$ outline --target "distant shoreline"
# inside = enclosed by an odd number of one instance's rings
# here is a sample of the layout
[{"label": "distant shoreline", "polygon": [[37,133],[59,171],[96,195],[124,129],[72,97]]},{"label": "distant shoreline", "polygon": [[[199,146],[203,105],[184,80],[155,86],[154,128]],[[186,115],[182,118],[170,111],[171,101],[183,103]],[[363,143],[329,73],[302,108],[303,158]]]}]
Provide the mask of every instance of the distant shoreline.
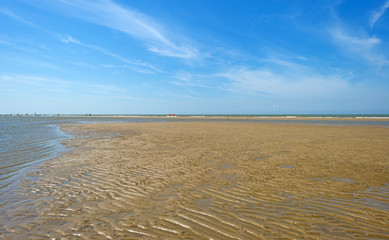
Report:
[{"label": "distant shoreline", "polygon": [[[334,117],[330,116],[326,117],[320,116],[296,116],[292,115],[284,116],[246,116],[224,115],[219,116],[211,115],[190,115],[192,116],[186,115],[169,116],[159,115],[123,115],[92,115],[93,117],[97,117],[130,118],[166,118],[189,119],[197,118],[206,119],[234,119],[238,120],[247,119],[252,119],[275,120],[307,120],[311,119],[330,120],[343,120],[366,121],[389,121],[389,116],[385,117],[376,116],[368,117],[363,116],[347,117]],[[71,117],[76,117],[74,116],[68,116]],[[82,117],[84,116],[79,116]]]},{"label": "distant shoreline", "polygon": [[78,114],[41,114],[37,116],[34,116],[34,114],[18,114],[1,114],[4,116],[14,116],[47,117],[96,117],[100,118],[104,117],[117,118],[167,118],[190,119],[196,118],[207,119],[234,119],[238,120],[243,119],[252,119],[275,120],[307,120],[311,119],[330,120],[342,120],[365,121],[389,121],[389,114],[327,114],[316,114],[318,115],[310,114],[294,114],[296,115],[290,114],[275,115],[269,114],[248,115],[230,114],[232,115],[224,114],[219,115],[215,114],[179,114],[175,115],[163,114],[144,114],[146,115],[138,114],[131,115],[121,114],[92,114],[88,115]]}]

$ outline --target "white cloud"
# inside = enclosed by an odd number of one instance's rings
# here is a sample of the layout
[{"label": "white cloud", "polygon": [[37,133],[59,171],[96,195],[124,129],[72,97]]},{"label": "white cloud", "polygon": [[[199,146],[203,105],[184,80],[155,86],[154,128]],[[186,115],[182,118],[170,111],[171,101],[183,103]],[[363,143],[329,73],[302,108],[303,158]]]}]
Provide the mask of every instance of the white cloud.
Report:
[{"label": "white cloud", "polygon": [[229,82],[225,84],[225,89],[234,92],[245,92],[260,93],[266,95],[297,97],[311,97],[330,96],[343,90],[348,88],[348,79],[336,74],[327,76],[312,72],[283,72],[277,73],[271,69],[261,68],[257,69],[237,68],[216,75],[229,80]]},{"label": "white cloud", "polygon": [[386,11],[389,7],[389,0],[388,0],[377,10],[372,12],[369,23],[371,28],[373,28],[375,24],[381,17]]},{"label": "white cloud", "polygon": [[178,47],[173,45],[171,46],[166,46],[160,45],[158,48],[156,45],[151,47],[148,50],[154,52],[160,55],[172,57],[181,58],[193,58],[197,56],[198,54],[198,50],[190,46],[184,46]]},{"label": "white cloud", "polygon": [[179,71],[175,73],[174,77],[176,80],[169,82],[172,84],[179,86],[192,87],[213,88],[217,87],[217,83],[215,83],[214,79],[214,75],[210,74],[212,75],[195,74],[184,71]]},{"label": "white cloud", "polygon": [[241,94],[245,96],[252,95],[258,95],[281,98],[300,98],[331,97],[337,95],[352,88],[352,86],[349,82],[351,75],[349,71],[344,71],[340,69],[332,69],[327,73],[323,73],[323,69],[318,70],[306,64],[308,63],[299,64],[300,58],[285,56],[275,54],[263,60],[262,66],[237,66],[207,74],[199,74],[182,71],[176,72],[175,77],[177,80],[170,83],[181,86],[194,87],[205,87],[237,94]]},{"label": "white cloud", "polygon": [[96,69],[97,67],[91,64],[86,63],[82,61],[70,61],[70,63],[71,63],[78,66],[83,67],[89,68]]},{"label": "white cloud", "polygon": [[111,84],[87,83],[71,81],[45,77],[26,75],[4,75],[0,77],[0,81],[6,81],[9,83],[11,83],[19,88],[30,88],[32,91],[32,88],[37,87],[41,93],[44,92],[75,92],[94,95],[100,94],[105,95],[126,95],[127,89]]},{"label": "white cloud", "polygon": [[[154,71],[159,72],[161,72],[161,70],[154,66],[150,64],[143,62],[139,60],[130,60],[128,59],[111,52],[111,51],[105,49],[98,46],[83,43],[76,39],[68,35],[64,36],[61,36],[60,39],[63,42],[67,44],[71,44],[70,43],[74,44],[91,49],[96,50],[104,54],[112,57],[124,63],[131,65],[137,66],[142,68],[132,68],[135,70],[139,72],[146,73],[153,73]],[[143,68],[147,68],[145,69],[141,69]]]},{"label": "white cloud", "polygon": [[277,66],[277,68],[287,69],[289,71],[296,71],[294,72],[301,71],[299,72],[305,71],[309,71],[309,68],[294,61],[293,60],[303,61],[307,61],[307,58],[300,56],[296,56],[296,57],[279,54],[274,54],[273,52],[270,56],[263,60],[263,62],[273,65]]},{"label": "white cloud", "polygon": [[105,68],[115,68],[118,67],[112,64],[102,64],[101,66]]},{"label": "white cloud", "polygon": [[17,15],[13,12],[7,9],[0,9],[0,13],[1,13],[10,17],[22,23],[38,29],[45,32],[50,33],[48,30],[43,27],[36,24],[32,22],[27,20],[24,18]]},{"label": "white cloud", "polygon": [[58,71],[64,71],[65,69],[61,66],[52,61],[41,60],[41,58],[28,56],[29,55],[8,53],[9,54],[4,54],[0,55],[0,64],[5,65],[13,65],[26,67],[28,69],[32,67],[34,68],[45,69],[50,69]]},{"label": "white cloud", "polygon": [[79,43],[81,42],[77,40],[70,36],[65,36],[60,39],[60,40],[65,43],[72,43],[84,46],[86,45]]},{"label": "white cloud", "polygon": [[354,49],[363,48],[371,49],[382,42],[382,41],[374,36],[372,37],[361,37],[353,36],[344,30],[339,27],[337,27],[332,29],[331,28],[330,32],[336,41],[341,44],[349,45],[350,47]]},{"label": "white cloud", "polygon": [[148,50],[164,56],[183,58],[192,58],[198,55],[197,49],[186,43],[177,43],[171,39],[176,38],[175,34],[169,33],[159,24],[151,18],[146,15],[131,9],[123,7],[109,0],[87,1],[89,0],[83,1],[69,0],[67,1],[57,1],[64,6],[71,7],[65,10],[67,14],[113,29],[123,32],[146,43]]},{"label": "white cloud", "polygon": [[330,29],[329,32],[335,43],[348,52],[353,54],[353,56],[358,56],[379,67],[379,68],[388,63],[384,55],[380,54],[377,49],[381,42],[381,40],[375,36],[359,36],[356,34],[351,33],[340,26],[335,27]]},{"label": "white cloud", "polygon": [[[131,60],[127,59],[98,46],[83,43],[69,35],[63,35],[61,36],[50,31],[38,25],[19,16],[13,13],[12,11],[4,9],[0,9],[0,13],[6,15],[15,19],[20,22],[30,26],[41,30],[56,38],[59,38],[61,42],[68,44],[75,44],[92,49],[96,50],[102,53],[112,57],[122,62],[131,65],[138,67],[130,67],[135,71],[148,74],[156,72],[163,72],[156,67],[152,65],[139,60]],[[15,47],[21,49],[19,46],[3,39],[0,39],[0,44],[10,45]],[[48,50],[45,46],[40,45],[41,48]],[[169,52],[165,53],[169,55]],[[84,63],[85,67],[87,65]]]}]

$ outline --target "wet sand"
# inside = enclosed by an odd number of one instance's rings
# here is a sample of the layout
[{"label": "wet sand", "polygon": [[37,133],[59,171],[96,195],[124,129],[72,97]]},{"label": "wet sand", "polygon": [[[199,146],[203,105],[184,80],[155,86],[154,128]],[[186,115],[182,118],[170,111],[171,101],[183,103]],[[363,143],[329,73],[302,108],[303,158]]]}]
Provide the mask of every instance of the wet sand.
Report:
[{"label": "wet sand", "polygon": [[70,239],[347,239],[389,239],[389,128],[385,127],[239,123],[186,122],[172,123],[133,123],[66,125],[62,128],[77,137],[65,143],[73,150],[58,158],[48,162],[32,173],[22,183],[22,189],[14,203],[0,213],[0,238],[17,239],[65,238]]}]

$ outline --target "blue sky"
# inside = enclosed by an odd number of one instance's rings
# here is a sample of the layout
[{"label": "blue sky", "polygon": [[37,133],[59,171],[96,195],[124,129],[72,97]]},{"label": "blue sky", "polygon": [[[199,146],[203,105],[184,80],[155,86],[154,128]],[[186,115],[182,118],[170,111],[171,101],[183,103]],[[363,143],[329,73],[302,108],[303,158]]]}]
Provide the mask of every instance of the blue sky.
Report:
[{"label": "blue sky", "polygon": [[64,0],[16,0],[1,2],[0,11],[0,113],[47,113],[158,114],[170,113],[185,114],[214,114],[365,113],[389,113],[389,0],[309,1],[232,1],[228,0],[218,1],[147,0],[121,1],[100,0],[92,1]]}]

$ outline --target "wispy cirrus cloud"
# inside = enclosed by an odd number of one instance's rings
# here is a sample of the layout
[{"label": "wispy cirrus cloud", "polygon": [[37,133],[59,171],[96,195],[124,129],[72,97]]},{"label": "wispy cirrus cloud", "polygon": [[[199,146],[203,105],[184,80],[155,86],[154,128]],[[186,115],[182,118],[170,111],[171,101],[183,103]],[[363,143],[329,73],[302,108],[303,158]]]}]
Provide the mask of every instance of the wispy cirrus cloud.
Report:
[{"label": "wispy cirrus cloud", "polygon": [[369,23],[371,28],[373,28],[376,22],[384,15],[386,11],[389,7],[389,0],[386,0],[385,2],[379,9],[372,12],[371,15]]},{"label": "wispy cirrus cloud", "polygon": [[295,72],[291,74],[291,72],[277,72],[268,68],[257,68],[253,69],[241,67],[243,68],[239,68],[231,69],[225,72],[216,74],[217,76],[228,80],[224,85],[225,90],[234,92],[238,92],[258,94],[278,97],[282,96],[295,98],[304,97],[311,97],[330,96],[335,93],[338,93],[348,88],[349,84],[347,78],[338,74],[327,75],[311,72]]},{"label": "wispy cirrus cloud", "polygon": [[355,33],[353,33],[349,30],[343,27],[339,26],[334,27],[329,29],[330,34],[335,43],[347,52],[351,53],[353,56],[357,56],[366,60],[372,64],[375,65],[379,68],[388,63],[386,57],[380,53],[377,49],[381,42],[381,40],[375,36],[361,36]]},{"label": "wispy cirrus cloud", "polygon": [[65,69],[60,65],[54,62],[40,58],[40,57],[26,55],[24,54],[13,53],[10,53],[6,54],[0,55],[0,63],[3,67],[3,71],[5,70],[4,66],[13,65],[19,66],[23,66],[23,68],[46,69],[54,70],[59,71],[64,71]]},{"label": "wispy cirrus cloud", "polygon": [[198,54],[198,50],[190,44],[181,41],[173,40],[178,38],[176,35],[167,31],[158,23],[150,17],[132,9],[126,8],[109,0],[87,1],[66,0],[57,2],[60,4],[67,7],[66,14],[100,25],[123,32],[131,36],[144,42],[148,48],[149,51],[165,56],[188,59],[196,57]]},{"label": "wispy cirrus cloud", "polygon": [[[104,54],[112,57],[126,64],[130,65],[130,68],[135,71],[148,74],[156,72],[162,72],[160,69],[148,63],[144,62],[140,60],[132,60],[128,59],[101,47],[89,44],[83,43],[69,35],[61,35],[53,32],[39,25],[20,16],[9,10],[5,9],[0,9],[0,13],[8,16],[22,23],[27,25],[38,29],[48,34],[54,38],[59,38],[61,42],[68,44],[74,44],[98,51]],[[8,41],[0,39],[0,44],[7,44],[9,45],[13,43]],[[160,51],[164,51],[161,48]]]},{"label": "wispy cirrus cloud", "polygon": [[86,63],[82,61],[70,61],[70,63],[71,63],[78,66],[87,68],[96,69],[98,68],[94,65]]},{"label": "wispy cirrus cloud", "polygon": [[138,72],[146,73],[161,72],[161,70],[154,66],[150,64],[143,62],[139,60],[130,60],[114,53],[108,50],[101,47],[89,44],[84,43],[72,37],[73,36],[65,35],[67,36],[62,36],[60,37],[60,41],[67,44],[74,44],[91,49],[112,57],[126,64],[137,66],[142,68],[140,68],[134,69],[140,71]]},{"label": "wispy cirrus cloud", "polygon": [[22,17],[16,14],[12,11],[7,9],[0,9],[0,13],[12,18],[22,23],[30,26],[45,32],[47,33],[51,33],[47,29],[37,24]]},{"label": "wispy cirrus cloud", "polygon": [[82,46],[86,46],[87,45],[83,44],[79,41],[68,35],[64,36],[59,39],[64,43],[72,43],[77,44]]},{"label": "wispy cirrus cloud", "polygon": [[127,89],[112,84],[90,83],[77,82],[59,79],[47,77],[38,76],[30,75],[2,75],[0,78],[0,82],[7,83],[7,86],[11,86],[15,89],[19,88],[21,89],[25,89],[29,88],[31,91],[34,88],[38,89],[41,92],[64,92],[62,93],[71,92],[76,92],[84,94],[87,93],[93,95],[93,94],[114,95],[112,94],[126,96],[127,92]]},{"label": "wispy cirrus cloud", "polygon": [[[379,37],[370,33],[364,29],[364,26],[358,26],[352,23],[354,22],[345,23],[340,17],[335,14],[333,25],[327,28],[327,30],[334,43],[339,46],[346,56],[355,59],[362,59],[370,64],[375,66],[379,69],[389,63],[380,44],[385,40],[384,36]],[[389,0],[385,0],[385,3],[377,10],[371,12],[369,22],[370,28],[373,28],[375,24],[384,14],[389,6]]]},{"label": "wispy cirrus cloud", "polygon": [[[353,88],[349,82],[351,76],[350,72],[338,69],[317,69],[305,63],[307,58],[290,56],[283,56],[275,54],[262,60],[262,64],[258,65],[240,65],[232,66],[227,69],[220,69],[208,74],[198,74],[185,71],[180,71],[175,74],[176,81],[170,82],[178,86],[212,88],[218,91],[224,91],[241,95],[250,95],[275,98],[303,98],[330,97]],[[298,62],[303,60],[303,64]]]},{"label": "wispy cirrus cloud", "polygon": [[170,83],[178,86],[189,87],[214,88],[218,85],[215,84],[213,75],[200,74],[196,73],[192,73],[185,71],[182,70],[177,72],[174,75],[175,80],[171,81]]},{"label": "wispy cirrus cloud", "polygon": [[380,39],[374,36],[370,37],[360,37],[354,36],[349,33],[348,33],[343,29],[339,27],[336,27],[332,29],[331,28],[330,32],[333,37],[338,43],[345,44],[349,45],[351,49],[356,50],[354,49],[361,48],[371,49],[381,43]]}]

